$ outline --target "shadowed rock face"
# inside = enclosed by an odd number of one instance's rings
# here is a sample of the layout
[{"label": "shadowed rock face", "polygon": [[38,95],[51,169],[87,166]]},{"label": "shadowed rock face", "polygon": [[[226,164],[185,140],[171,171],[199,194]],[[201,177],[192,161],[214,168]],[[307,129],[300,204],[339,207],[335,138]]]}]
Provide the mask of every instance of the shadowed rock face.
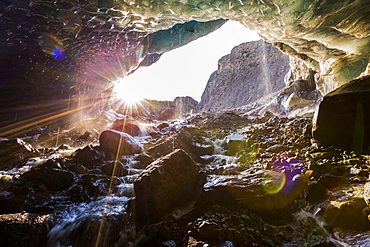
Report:
[{"label": "shadowed rock face", "polygon": [[[59,118],[66,116],[66,110],[75,111],[90,107],[97,92],[107,89],[118,76],[123,76],[137,68],[140,64],[147,65],[155,61],[159,54],[189,42],[216,29],[225,22],[221,19],[230,19],[241,22],[250,28],[257,31],[261,37],[291,56],[301,59],[311,70],[316,72],[317,88],[324,94],[345,83],[360,76],[369,74],[368,68],[370,17],[370,0],[347,1],[299,0],[293,3],[287,0],[253,1],[236,0],[224,1],[208,1],[202,0],[180,1],[175,0],[161,1],[133,0],[99,1],[70,0],[66,1],[15,1],[5,0],[0,2],[0,44],[1,104],[2,126],[17,121],[43,115],[42,118],[32,121],[45,121],[52,116]],[[172,26],[177,23],[183,23],[194,20],[201,21],[215,21],[205,25],[194,22],[181,26]],[[163,29],[174,28],[163,36]],[[175,44],[181,35],[183,41]]]}]

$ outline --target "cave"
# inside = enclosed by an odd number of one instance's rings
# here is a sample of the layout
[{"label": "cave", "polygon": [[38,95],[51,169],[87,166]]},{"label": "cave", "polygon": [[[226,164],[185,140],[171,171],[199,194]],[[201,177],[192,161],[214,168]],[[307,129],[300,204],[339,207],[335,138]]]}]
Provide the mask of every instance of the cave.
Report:
[{"label": "cave", "polygon": [[[337,1],[329,0],[231,0],[227,1],[177,0],[76,0],[54,1],[30,0],[3,0],[0,4],[0,120],[0,242],[2,246],[313,246],[366,246],[370,231],[370,159],[370,107],[369,102],[370,0]],[[189,97],[178,97],[173,102],[148,100],[135,107],[115,101],[114,86],[118,81],[158,62],[162,55],[212,33],[229,21],[235,21],[256,32],[262,39],[236,47],[219,61],[219,68],[211,75],[199,104]]]}]

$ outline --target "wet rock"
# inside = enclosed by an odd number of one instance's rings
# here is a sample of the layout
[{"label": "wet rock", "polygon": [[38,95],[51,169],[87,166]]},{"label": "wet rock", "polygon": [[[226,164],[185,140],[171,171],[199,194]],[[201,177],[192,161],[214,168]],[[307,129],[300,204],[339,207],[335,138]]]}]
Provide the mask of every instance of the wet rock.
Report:
[{"label": "wet rock", "polygon": [[99,140],[101,148],[106,152],[115,155],[117,154],[122,155],[130,155],[140,153],[142,152],[142,147],[133,137],[128,134],[121,132],[113,130],[106,130],[101,133]]},{"label": "wet rock", "polygon": [[172,139],[168,139],[155,145],[147,150],[148,152],[148,153],[152,154],[154,158],[158,158],[168,154],[169,153],[173,151],[174,151],[174,144]]},{"label": "wet rock", "polygon": [[186,126],[181,128],[178,133],[175,137],[173,142],[174,148],[178,148],[182,149],[188,153],[195,161],[200,162],[201,162],[200,156],[213,154],[214,150],[214,148],[212,144],[205,141],[202,136],[201,134],[201,130],[199,128],[195,127],[190,127]]},{"label": "wet rock", "polygon": [[157,222],[172,214],[175,217],[179,217],[186,212],[198,196],[200,188],[197,180],[198,176],[199,168],[187,153],[180,149],[178,149],[168,155],[155,161],[146,168],[138,177],[134,184],[134,188],[136,196],[136,215],[139,226]]},{"label": "wet rock", "polygon": [[42,246],[46,246],[48,227],[47,220],[50,215],[35,214],[29,213],[17,213],[13,214],[6,214],[0,215],[0,245],[3,247],[22,246],[27,247]]},{"label": "wet rock", "polygon": [[161,130],[165,128],[169,127],[169,124],[165,122],[163,122],[161,123],[157,125],[156,124],[156,129],[157,127],[160,131]]},{"label": "wet rock", "polygon": [[234,208],[240,206],[248,209],[258,214],[265,220],[269,222],[282,221],[290,217],[297,209],[298,204],[294,201],[304,196],[304,190],[307,185],[308,178],[303,175],[286,178],[285,183],[281,183],[279,177],[284,177],[284,173],[267,171],[265,172],[260,171],[255,173],[249,174],[245,171],[244,175],[240,174],[236,176],[222,176],[212,175],[207,177],[207,182],[204,186],[205,190],[199,198],[195,206],[196,210],[204,211],[215,205],[221,205],[230,208]]},{"label": "wet rock", "polygon": [[1,205],[0,210],[0,214],[4,214],[15,213],[24,211],[29,212],[47,212],[52,211],[52,207],[47,206],[52,200],[52,194],[46,191],[45,192],[45,188],[41,187],[33,189],[28,187],[24,188],[17,187],[13,187],[11,191],[5,197],[0,199],[0,203]]},{"label": "wet rock", "polygon": [[338,200],[334,201],[330,201],[330,203],[326,209],[323,216],[325,220],[330,226],[350,230],[364,230],[366,231],[370,230],[370,221],[369,217],[370,213],[370,210],[367,205],[363,198],[353,198],[353,199],[342,201]]},{"label": "wet rock", "polygon": [[321,103],[318,111],[313,132],[314,138],[324,145],[332,145],[345,150],[354,151],[357,153],[370,154],[370,88],[370,77],[368,76],[361,79],[354,80],[338,88],[325,96]]},{"label": "wet rock", "polygon": [[49,168],[33,168],[28,172],[20,176],[18,183],[22,184],[22,186],[27,186],[32,188],[43,187],[48,190],[54,192],[68,189],[74,182],[74,178],[72,173],[67,171],[57,169]]},{"label": "wet rock", "polygon": [[118,119],[113,122],[111,129],[117,131],[126,133],[132,136],[138,136],[142,135],[142,132],[140,127],[140,123],[132,118],[127,117],[127,118],[122,119]]},{"label": "wet rock", "polygon": [[227,155],[234,156],[238,153],[248,148],[249,146],[247,142],[249,140],[244,136],[246,135],[234,134],[232,135],[230,135],[225,138],[227,152],[226,153]]},{"label": "wet rock", "polygon": [[82,149],[78,149],[75,153],[74,158],[73,156],[73,161],[78,162],[90,169],[94,168],[95,166],[101,163],[101,162],[104,158],[105,157],[103,153],[98,150],[97,148],[90,145],[88,146],[87,146]]},{"label": "wet rock", "polygon": [[150,163],[154,161],[152,156],[149,156],[151,155],[144,153],[142,153],[135,157],[135,161],[138,161],[132,163],[132,168],[141,169],[145,169]]},{"label": "wet rock", "polygon": [[307,189],[306,200],[311,203],[316,203],[324,201],[328,197],[326,189],[320,182],[314,181],[312,182],[310,182],[308,187]]},{"label": "wet rock", "polygon": [[74,164],[76,163],[72,163],[67,165],[67,169],[72,172],[79,174],[86,174],[89,170],[89,169],[82,165],[78,163]]},{"label": "wet rock", "polygon": [[118,161],[111,161],[107,162],[99,168],[107,175],[110,176],[116,176],[120,177],[128,175],[128,172],[123,163],[122,163]]},{"label": "wet rock", "polygon": [[370,207],[370,182],[367,182],[364,186],[364,199],[368,206],[369,205]]},{"label": "wet rock", "polygon": [[28,160],[26,159],[35,155],[39,152],[35,149],[28,143],[18,138],[14,138],[16,139],[0,139],[0,169],[3,170],[7,170],[17,166],[23,165],[24,164],[23,160]]}]

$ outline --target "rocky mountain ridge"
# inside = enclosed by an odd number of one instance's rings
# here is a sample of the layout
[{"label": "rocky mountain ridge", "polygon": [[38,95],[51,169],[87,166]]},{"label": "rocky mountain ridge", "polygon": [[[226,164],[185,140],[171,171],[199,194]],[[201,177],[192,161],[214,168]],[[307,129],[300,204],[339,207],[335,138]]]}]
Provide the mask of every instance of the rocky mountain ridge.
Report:
[{"label": "rocky mountain ridge", "polygon": [[205,90],[202,95],[201,100],[197,108],[197,112],[216,112],[220,110],[225,110],[238,107],[252,103],[257,100],[276,91],[281,90],[285,87],[284,79],[289,70],[289,57],[270,44],[262,40],[244,43],[232,49],[231,53],[221,58],[218,63],[218,69],[210,77],[207,83]]}]

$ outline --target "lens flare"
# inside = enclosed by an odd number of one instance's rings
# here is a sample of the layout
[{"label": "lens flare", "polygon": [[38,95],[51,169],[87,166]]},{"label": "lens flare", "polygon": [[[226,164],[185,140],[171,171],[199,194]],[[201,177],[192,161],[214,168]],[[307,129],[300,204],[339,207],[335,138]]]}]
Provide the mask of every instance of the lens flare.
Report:
[{"label": "lens flare", "polygon": [[287,195],[293,191],[296,186],[299,182],[299,176],[301,175],[304,168],[305,167],[304,162],[296,158],[291,155],[283,155],[276,157],[272,160],[267,168],[264,186],[267,193],[274,194],[279,193],[285,195]]},{"label": "lens flare", "polygon": [[38,43],[44,52],[49,54],[53,56],[55,60],[60,60],[64,59],[65,55],[64,46],[62,42],[56,37],[50,34],[44,33],[38,37]]},{"label": "lens flare", "polygon": [[286,182],[286,177],[284,172],[271,170],[267,170],[266,172],[265,179],[263,185],[266,192],[270,194],[276,194],[280,192],[283,188]]},{"label": "lens flare", "polygon": [[136,59],[137,64],[139,64],[143,61],[145,57],[144,56],[144,45],[140,44],[140,46],[139,44],[136,51],[136,55],[137,61]]}]

